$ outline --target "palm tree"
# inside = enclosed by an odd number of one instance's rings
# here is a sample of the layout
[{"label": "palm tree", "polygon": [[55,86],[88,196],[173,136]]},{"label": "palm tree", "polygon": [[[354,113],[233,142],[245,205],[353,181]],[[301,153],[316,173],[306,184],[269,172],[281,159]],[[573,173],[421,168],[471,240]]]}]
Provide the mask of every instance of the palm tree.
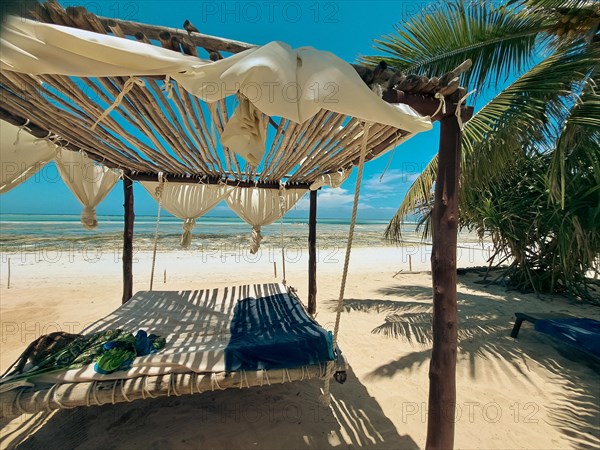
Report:
[{"label": "palm tree", "polygon": [[[529,269],[529,254],[545,254],[537,268],[542,272],[547,267],[570,268],[569,248],[575,244],[585,248],[575,256],[579,259],[575,278],[567,279],[567,285],[582,275],[600,252],[600,230],[597,224],[600,217],[600,163],[598,153],[600,141],[600,104],[594,80],[600,64],[600,41],[598,35],[600,5],[584,0],[511,0],[499,7],[486,0],[476,4],[448,3],[422,12],[397,28],[396,33],[376,41],[376,48],[386,55],[364,57],[363,62],[374,64],[382,60],[395,70],[419,74],[448,72],[469,58],[473,63],[472,70],[462,76],[462,85],[482,93],[508,85],[476,113],[464,128],[462,162],[460,208],[463,226],[470,226],[482,233],[490,230],[490,217],[500,218],[491,229],[496,232],[494,241],[499,251],[508,250],[515,256],[516,268],[521,265],[529,280],[534,281],[534,275]],[[430,369],[430,407],[439,417],[428,416],[427,448],[452,448],[454,436],[454,422],[443,415],[453,411],[455,392],[453,373],[447,373],[454,366],[456,343],[442,336],[445,331],[457,330],[453,324],[434,321],[434,347]],[[388,239],[400,240],[402,220],[415,210],[429,211],[438,162],[435,157],[412,186],[386,232]],[[533,190],[531,197],[538,203],[520,205],[516,211],[511,202],[487,202],[488,211],[479,207],[486,200],[495,200],[513,192],[515,181],[522,187],[517,199]],[[548,218],[537,213],[552,205],[551,223],[559,225],[543,233],[535,233]],[[523,250],[518,244],[520,240],[531,241],[530,231],[535,235],[534,243]],[[454,318],[456,305],[446,300],[438,308],[455,309],[448,316]],[[518,214],[533,207],[533,225],[527,228],[532,219]],[[581,214],[588,205],[592,207],[585,227]],[[440,366],[442,361],[450,383],[440,379]],[[584,200],[584,205],[572,209],[571,199]],[[436,353],[436,339],[444,342],[444,350]],[[514,232],[514,223],[521,224],[521,235]],[[558,278],[552,269],[551,284]],[[540,180],[540,164],[543,168],[540,184],[531,180]],[[537,165],[527,164],[532,159]],[[444,398],[453,404],[444,404]]]},{"label": "palm tree", "polygon": [[[595,81],[600,65],[600,3],[587,0],[511,0],[500,6],[485,1],[478,4],[450,3],[423,11],[396,29],[396,33],[376,41],[376,47],[384,56],[365,56],[363,61],[371,64],[383,60],[392,68],[409,73],[444,73],[468,58],[473,61],[473,69],[462,76],[461,83],[479,97],[504,88],[477,112],[464,128],[460,210],[461,226],[475,229],[481,234],[492,234],[497,256],[507,253],[515,259],[511,267],[511,279],[520,287],[553,290],[560,287],[580,296],[586,296],[585,276],[597,259],[600,249],[600,192],[592,186],[589,192],[578,191],[583,173],[591,180],[600,180],[600,97]],[[531,159],[543,156],[546,165],[543,194],[537,198],[539,207],[552,209],[556,228],[549,228],[549,235],[541,237],[544,245],[523,241],[524,235],[510,237],[515,215],[519,218],[517,207],[492,205],[485,211],[480,204],[492,195],[501,196],[498,186],[510,187],[507,181]],[[402,224],[408,214],[419,211],[427,224],[437,169],[437,157],[434,157],[410,188],[404,200],[386,230],[386,238],[400,242]],[[586,198],[585,207],[578,208],[578,214],[590,209],[584,224],[581,216],[570,211],[569,201],[582,202],[581,194]],[[543,276],[548,268],[552,274],[548,283],[535,277]],[[549,266],[538,264],[541,259],[550,261]]]}]

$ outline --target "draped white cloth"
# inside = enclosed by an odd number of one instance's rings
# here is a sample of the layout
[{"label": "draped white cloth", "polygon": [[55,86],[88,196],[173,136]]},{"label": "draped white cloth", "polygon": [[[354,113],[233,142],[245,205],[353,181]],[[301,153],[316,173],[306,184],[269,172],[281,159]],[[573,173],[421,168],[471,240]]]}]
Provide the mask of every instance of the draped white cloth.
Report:
[{"label": "draped white cloth", "polygon": [[252,227],[250,252],[253,254],[257,253],[262,239],[261,227],[268,225],[278,220],[294,206],[307,191],[306,189],[283,189],[245,188],[236,187],[226,199],[227,204],[238,216]]},{"label": "draped white cloth", "polygon": [[184,55],[160,47],[122,38],[59,25],[47,24],[16,17],[10,16],[5,18],[0,39],[0,69],[32,74],[57,74],[73,76],[119,76],[142,75],[159,75],[186,70],[191,66],[208,63],[198,58]]},{"label": "draped white cloth", "polygon": [[223,145],[233,150],[251,164],[257,167],[265,151],[267,132],[268,118],[261,113],[245,96],[240,95],[239,105],[226,125],[221,136],[221,141]]},{"label": "draped white cloth", "polygon": [[43,139],[38,139],[18,127],[11,124],[5,121],[0,121],[0,163],[1,167],[0,188],[0,194],[7,192],[16,186],[25,181],[44,167],[54,156],[56,152],[56,147],[53,143]]},{"label": "draped white cloth", "polygon": [[340,170],[340,171],[328,174],[324,174],[319,177],[311,184],[309,188],[313,191],[326,186],[334,188],[340,187],[349,177],[352,172],[352,168],[348,170]]},{"label": "draped white cloth", "polygon": [[[181,248],[188,248],[191,243],[192,236],[191,232],[195,225],[197,219],[212,209],[232,191],[233,187],[224,185],[188,184],[164,182],[160,194],[160,201],[161,207],[178,218],[184,220],[183,227],[183,233],[180,242]],[[140,182],[144,187],[157,202],[159,202],[159,197],[157,194],[157,188],[161,184],[158,182]]]},{"label": "draped white cloth", "polygon": [[[400,128],[414,134],[432,128],[430,117],[421,116],[408,105],[387,103],[368,88],[352,66],[331,53],[308,47],[293,49],[283,42],[272,42],[261,47],[253,48],[216,62],[209,62],[139,42],[66,27],[11,17],[4,24],[0,49],[0,67],[5,70],[34,74],[57,74],[91,77],[164,74],[174,79],[185,89],[206,102],[214,102],[239,92],[261,113],[285,118],[297,123],[303,123],[323,109],[368,121]],[[259,120],[246,102],[240,102],[240,112],[225,125],[225,135],[231,149],[255,162],[262,158],[264,150],[255,145],[258,137],[262,140]]]},{"label": "draped white cloth", "polygon": [[55,160],[56,165],[62,179],[84,208],[81,215],[81,221],[84,227],[89,230],[95,229],[98,224],[95,209],[114,187],[120,178],[120,174],[109,168],[102,166],[78,152],[64,150],[57,153]]}]

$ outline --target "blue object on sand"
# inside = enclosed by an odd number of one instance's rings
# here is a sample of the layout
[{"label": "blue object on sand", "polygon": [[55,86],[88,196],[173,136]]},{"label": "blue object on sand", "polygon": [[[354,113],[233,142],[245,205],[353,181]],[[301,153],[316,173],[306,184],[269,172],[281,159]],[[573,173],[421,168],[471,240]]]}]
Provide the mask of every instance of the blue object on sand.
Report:
[{"label": "blue object on sand", "polygon": [[600,321],[586,318],[557,318],[555,319],[542,319],[536,320],[534,324],[535,330],[541,332],[588,352],[600,359]]}]

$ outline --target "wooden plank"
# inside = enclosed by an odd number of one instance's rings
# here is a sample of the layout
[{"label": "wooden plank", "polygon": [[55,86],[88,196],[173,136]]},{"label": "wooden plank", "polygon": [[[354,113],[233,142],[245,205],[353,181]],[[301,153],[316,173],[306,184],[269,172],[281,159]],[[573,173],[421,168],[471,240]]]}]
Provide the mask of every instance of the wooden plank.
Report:
[{"label": "wooden plank", "polygon": [[222,51],[230,53],[238,53],[256,47],[255,45],[239,41],[193,32],[189,33],[185,30],[168,27],[145,24],[129,21],[105,17],[98,16],[99,21],[106,27],[110,24],[119,26],[122,31],[127,35],[134,35],[141,32],[146,35],[148,39],[160,40],[161,32],[165,37],[168,32],[170,37],[175,36],[181,41],[185,40],[190,41],[193,45],[214,51]]},{"label": "wooden plank", "polygon": [[312,315],[316,314],[317,296],[317,263],[316,240],[317,210],[317,190],[310,191],[309,224],[309,230],[308,241],[309,255],[308,278],[308,313]]}]

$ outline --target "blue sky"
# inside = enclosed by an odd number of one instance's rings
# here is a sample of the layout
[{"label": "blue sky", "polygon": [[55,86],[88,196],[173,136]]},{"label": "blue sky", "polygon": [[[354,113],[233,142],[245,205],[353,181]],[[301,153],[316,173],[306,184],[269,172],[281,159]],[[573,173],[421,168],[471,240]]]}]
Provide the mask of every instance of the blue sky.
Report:
[{"label": "blue sky", "polygon": [[[394,26],[430,3],[425,1],[251,1],[224,2],[220,1],[123,1],[60,2],[64,7],[82,4],[97,15],[181,28],[184,20],[189,19],[201,32],[261,45],[274,40],[284,41],[294,47],[309,46],[332,52],[348,62],[355,62],[359,55],[375,53],[372,47],[373,39],[393,32]],[[437,151],[439,132],[437,126],[432,131],[418,135],[395,150],[368,164],[365,169],[360,214],[361,218],[386,219],[391,217],[401,202],[408,188],[417,175]],[[2,196],[0,200],[0,213],[77,214],[82,210],[76,199],[60,180],[53,165],[49,165],[37,176]],[[319,194],[319,216],[324,217],[346,217],[350,215],[355,178],[355,173],[340,189],[323,189]],[[119,184],[98,208],[98,214],[122,214],[122,189]],[[157,206],[141,186],[135,186],[136,215],[155,214]],[[304,198],[290,214],[297,217],[307,214],[308,201]],[[208,214],[214,216],[231,215],[226,206],[220,205]],[[389,163],[389,167],[381,183],[379,178]]]}]

